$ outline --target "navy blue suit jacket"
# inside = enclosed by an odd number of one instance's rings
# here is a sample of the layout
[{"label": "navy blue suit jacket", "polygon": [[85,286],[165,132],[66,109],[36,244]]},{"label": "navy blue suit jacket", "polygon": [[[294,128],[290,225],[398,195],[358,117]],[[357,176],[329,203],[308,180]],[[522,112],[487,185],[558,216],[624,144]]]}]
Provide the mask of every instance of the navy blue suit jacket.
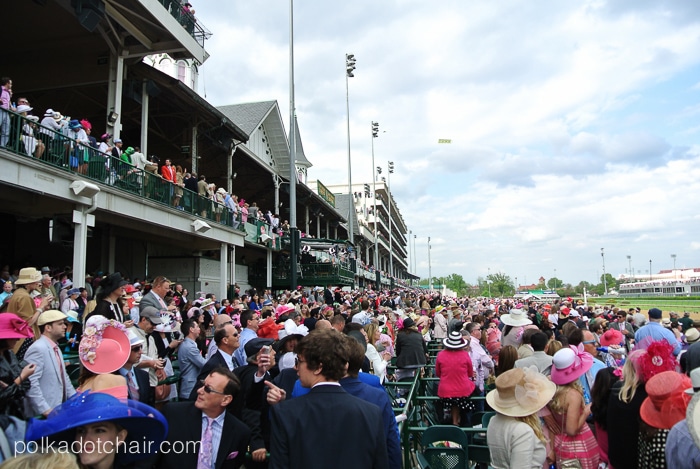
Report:
[{"label": "navy blue suit jacket", "polygon": [[401,469],[402,465],[402,458],[399,434],[394,412],[389,398],[385,391],[373,387],[363,382],[358,378],[347,377],[340,380],[341,387],[350,394],[375,405],[382,411],[389,464],[389,467],[393,469]]},{"label": "navy blue suit jacket", "polygon": [[307,395],[282,402],[271,409],[271,420],[272,424],[269,469],[303,469],[311,467],[341,469],[384,469],[389,467],[382,413],[378,407],[348,394],[340,385],[323,384],[315,386]]}]

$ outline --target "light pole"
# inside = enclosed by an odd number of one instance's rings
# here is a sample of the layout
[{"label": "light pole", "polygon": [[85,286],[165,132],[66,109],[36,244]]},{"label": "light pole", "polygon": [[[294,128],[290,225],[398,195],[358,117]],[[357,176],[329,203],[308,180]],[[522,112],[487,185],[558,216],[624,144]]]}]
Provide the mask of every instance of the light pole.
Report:
[{"label": "light pole", "polygon": [[290,205],[289,209],[290,237],[290,288],[294,291],[297,286],[297,256],[299,248],[297,240],[298,239],[296,211],[296,184],[297,180],[295,163],[296,161],[296,124],[294,76],[294,47],[293,12],[293,0],[290,0],[289,31],[290,29],[289,50],[289,84],[290,88],[289,92],[290,96],[290,155],[289,159],[290,167]]},{"label": "light pole", "polygon": [[673,265],[674,279],[678,278],[677,277],[676,270],[676,254],[671,254],[671,258],[673,259]]},{"label": "light pole", "polygon": [[490,266],[488,269],[487,280],[488,290],[489,298],[491,298],[490,280]]},{"label": "light pole", "polygon": [[554,279],[555,281],[554,286],[554,290],[556,290],[557,286],[557,280],[556,273],[557,269],[555,267],[554,272]]},{"label": "light pole", "polygon": [[412,234],[412,230],[409,230],[408,237],[408,270],[410,273],[411,267],[411,263],[412,259],[411,256],[410,243],[410,239]]},{"label": "light pole", "polygon": [[348,223],[348,235],[350,243],[354,245],[354,231],[353,222],[355,207],[355,201],[352,189],[351,162],[350,126],[349,101],[349,91],[348,78],[354,77],[353,71],[356,69],[355,64],[356,62],[354,54],[346,54],[346,99],[347,121],[347,142],[348,164],[348,191],[350,198],[350,205]]},{"label": "light pole", "polygon": [[414,275],[416,274],[417,270],[417,264],[415,252],[416,246],[416,241],[417,235],[414,234],[413,236],[414,240],[413,245],[413,256],[414,262],[413,260],[414,265],[413,269],[414,271]]},{"label": "light pole", "polygon": [[377,122],[371,122],[372,144],[371,148],[372,162],[373,199],[374,205],[373,204],[374,222],[374,262],[375,268],[378,268],[379,259],[378,254],[378,218],[377,209],[376,178],[375,170],[374,149],[374,139],[378,137],[379,125]]},{"label": "light pole", "polygon": [[649,263],[650,266],[649,271],[649,279],[651,282],[652,278],[652,261],[650,258]]},{"label": "light pole", "polygon": [[603,272],[604,290],[604,294],[606,295],[608,294],[606,276],[605,267],[604,252],[604,248],[601,248],[601,252],[603,268]]},{"label": "light pole", "polygon": [[394,164],[392,161],[388,161],[387,190],[388,194],[389,218],[389,272],[391,277],[395,276],[394,275],[393,266],[393,244],[392,225],[393,225],[391,212],[392,200],[390,185],[391,176],[394,172]]},{"label": "light pole", "polygon": [[428,237],[428,250],[429,270],[429,290],[433,289],[432,279],[431,262],[431,247],[430,243],[431,239],[432,238]]},{"label": "light pole", "polygon": [[630,281],[633,281],[634,273],[632,269],[631,260],[631,255],[627,255],[626,257],[627,257],[629,265],[630,279]]}]

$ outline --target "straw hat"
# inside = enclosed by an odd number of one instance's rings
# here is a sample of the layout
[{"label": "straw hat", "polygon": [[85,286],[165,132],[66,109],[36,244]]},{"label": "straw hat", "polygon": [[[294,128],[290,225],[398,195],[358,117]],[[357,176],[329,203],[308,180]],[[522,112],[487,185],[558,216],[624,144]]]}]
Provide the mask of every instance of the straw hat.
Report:
[{"label": "straw hat", "polygon": [[452,331],[447,338],[443,338],[443,343],[446,348],[456,350],[464,348],[468,345],[461,333],[456,331]]},{"label": "straw hat", "polygon": [[40,326],[61,320],[65,320],[68,316],[62,312],[58,310],[47,310],[40,314],[36,325]]},{"label": "straw hat", "polygon": [[697,328],[693,327],[692,327],[685,332],[685,338],[686,342],[690,344],[695,342],[699,340],[700,338],[700,332]]},{"label": "straw hat", "polygon": [[17,285],[24,285],[33,283],[41,281],[43,275],[35,268],[30,267],[28,268],[24,268],[20,270],[19,275],[15,283]]},{"label": "straw hat", "polygon": [[666,371],[653,376],[645,385],[648,396],[644,401],[640,409],[640,415],[643,421],[654,428],[663,429],[670,429],[677,423],[685,418],[690,396],[683,391],[693,384],[688,377],[675,371]]},{"label": "straw hat", "polygon": [[574,381],[587,372],[593,366],[593,358],[590,354],[583,351],[583,347],[578,348],[570,345],[568,348],[563,348],[554,354],[553,359],[550,378],[554,384],[561,385],[565,385]]},{"label": "straw hat", "polygon": [[501,322],[509,326],[515,326],[515,327],[528,325],[533,323],[530,319],[526,317],[525,311],[521,309],[511,309],[509,314],[505,314],[501,315]]},{"label": "straw hat", "polygon": [[495,381],[496,388],[486,395],[486,402],[497,412],[510,417],[524,417],[535,413],[547,405],[556,392],[556,385],[539,372],[535,366],[525,368],[514,368],[503,373]]}]

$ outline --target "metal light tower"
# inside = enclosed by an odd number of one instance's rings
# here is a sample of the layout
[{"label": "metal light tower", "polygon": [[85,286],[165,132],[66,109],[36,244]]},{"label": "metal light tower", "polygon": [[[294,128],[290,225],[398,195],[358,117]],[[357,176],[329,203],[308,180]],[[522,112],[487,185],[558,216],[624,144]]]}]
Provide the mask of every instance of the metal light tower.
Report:
[{"label": "metal light tower", "polygon": [[608,294],[606,276],[605,267],[604,252],[604,248],[601,248],[601,252],[603,268],[603,272],[604,290],[604,294],[606,295]]},{"label": "metal light tower", "polygon": [[488,267],[487,281],[488,289],[488,293],[490,299],[491,297],[490,280],[490,267]]},{"label": "metal light tower", "polygon": [[671,254],[671,258],[673,259],[673,266],[674,278],[677,278],[676,267],[676,254]]},{"label": "metal light tower", "polygon": [[353,54],[346,54],[346,99],[347,121],[347,142],[348,164],[348,191],[350,198],[350,206],[348,222],[348,237],[350,242],[354,245],[353,218],[355,210],[355,201],[352,189],[351,162],[350,126],[349,101],[349,91],[348,78],[354,77],[353,71],[355,70],[355,66],[356,60]]},{"label": "metal light tower", "polygon": [[650,267],[649,268],[649,279],[651,282],[652,278],[652,261],[650,258],[649,263]]},{"label": "metal light tower", "polygon": [[293,21],[293,0],[290,0],[290,13],[289,17],[290,25],[289,53],[290,119],[290,155],[289,159],[290,167],[290,205],[289,209],[290,237],[290,255],[291,261],[290,270],[290,288],[294,291],[297,286],[297,256],[299,247],[297,242],[298,236],[296,212],[296,185],[297,179],[295,163],[296,161],[296,125],[295,102],[294,79],[294,44]]},{"label": "metal light tower", "polygon": [[413,270],[414,276],[417,272],[417,264],[415,251],[416,249],[416,241],[417,235],[414,234],[413,237],[414,238],[413,245]]},{"label": "metal light tower", "polygon": [[394,276],[393,265],[393,244],[392,225],[393,225],[391,212],[392,200],[390,185],[390,175],[394,173],[394,164],[392,161],[388,161],[388,173],[387,177],[388,181],[388,195],[389,217],[389,273],[392,278]]},{"label": "metal light tower", "polygon": [[375,170],[374,149],[374,139],[378,137],[379,125],[377,122],[371,122],[372,142],[371,150],[372,158],[372,171],[373,175],[372,179],[373,189],[373,198],[374,202],[373,206],[374,220],[374,265],[377,269],[379,264],[378,243],[378,216],[377,209],[376,178]]},{"label": "metal light tower", "polygon": [[433,289],[432,277],[431,264],[431,247],[430,242],[431,238],[429,236],[428,239],[428,250],[429,270],[429,290]]},{"label": "metal light tower", "polygon": [[629,265],[630,279],[630,281],[633,281],[634,274],[632,269],[631,260],[631,255],[627,255],[626,257],[627,257]]},{"label": "metal light tower", "polygon": [[555,267],[554,272],[554,281],[555,279],[554,288],[556,290],[558,282],[557,283],[557,278],[556,274],[557,270]]}]

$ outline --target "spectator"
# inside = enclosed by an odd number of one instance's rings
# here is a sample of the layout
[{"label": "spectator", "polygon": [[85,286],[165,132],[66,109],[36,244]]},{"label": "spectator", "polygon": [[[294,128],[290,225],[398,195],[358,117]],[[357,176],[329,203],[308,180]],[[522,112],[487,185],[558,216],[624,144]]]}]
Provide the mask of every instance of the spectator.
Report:
[{"label": "spectator", "polygon": [[179,348],[178,355],[178,360],[180,364],[181,379],[180,383],[179,396],[182,401],[188,399],[197,382],[197,378],[201,370],[205,363],[204,359],[200,353],[195,340],[200,335],[200,327],[198,323],[190,319],[186,319],[181,326],[181,332],[185,338]]},{"label": "spectator", "polygon": [[1,89],[0,94],[0,146],[5,147],[8,145],[10,134],[10,117],[9,110],[14,110],[11,105],[12,91],[12,80],[8,77],[2,77],[0,80]]}]

